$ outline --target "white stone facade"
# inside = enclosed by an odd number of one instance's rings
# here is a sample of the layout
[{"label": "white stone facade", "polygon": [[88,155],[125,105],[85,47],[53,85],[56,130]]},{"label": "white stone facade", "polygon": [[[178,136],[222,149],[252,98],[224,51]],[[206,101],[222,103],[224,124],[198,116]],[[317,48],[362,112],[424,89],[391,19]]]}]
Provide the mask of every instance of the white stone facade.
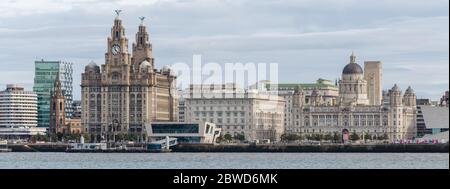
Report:
[{"label": "white stone facade", "polygon": [[[361,138],[366,134],[376,137],[382,136],[387,137],[392,140],[401,139],[410,139],[416,136],[416,122],[415,118],[416,112],[416,97],[413,91],[410,87],[406,90],[404,96],[396,84],[385,96],[384,103],[379,105],[371,104],[368,99],[366,82],[362,69],[356,62],[356,57],[352,54],[350,63],[343,69],[342,78],[339,82],[339,96],[337,105],[331,105],[324,103],[320,96],[317,101],[322,103],[310,104],[305,103],[305,93],[300,87],[295,91],[292,99],[293,103],[292,112],[294,124],[286,133],[293,133],[302,135],[323,134],[342,135],[345,130],[351,133],[357,133]],[[374,91],[379,95],[382,91]]]},{"label": "white stone facade", "polygon": [[258,93],[257,91],[245,91],[234,84],[226,84],[224,85],[192,85],[189,89],[184,92],[183,96],[185,107],[185,121],[190,122],[199,121],[203,121],[215,123],[220,128],[222,128],[222,134],[240,135],[244,135],[246,141],[260,141],[264,140],[277,141],[284,132],[284,110],[285,102],[283,98],[276,95]]}]

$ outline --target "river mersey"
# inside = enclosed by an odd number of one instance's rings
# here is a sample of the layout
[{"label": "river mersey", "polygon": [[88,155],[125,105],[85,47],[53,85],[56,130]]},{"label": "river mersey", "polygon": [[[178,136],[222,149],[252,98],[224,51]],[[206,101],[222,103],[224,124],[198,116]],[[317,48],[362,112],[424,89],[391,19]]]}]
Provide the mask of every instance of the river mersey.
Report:
[{"label": "river mersey", "polygon": [[0,153],[0,169],[449,169],[449,153]]}]

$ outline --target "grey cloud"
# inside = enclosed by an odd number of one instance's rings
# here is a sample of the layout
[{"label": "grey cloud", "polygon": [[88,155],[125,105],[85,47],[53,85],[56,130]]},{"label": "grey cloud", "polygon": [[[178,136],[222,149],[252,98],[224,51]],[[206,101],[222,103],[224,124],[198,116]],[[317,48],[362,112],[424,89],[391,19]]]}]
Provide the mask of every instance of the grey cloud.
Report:
[{"label": "grey cloud", "polygon": [[[59,1],[49,0],[27,1],[18,0],[19,4],[11,4],[6,1],[0,2],[0,11],[4,13],[0,17],[0,65],[11,65],[7,71],[19,71],[32,72],[34,59],[45,58],[72,61],[76,63],[75,86],[74,90],[79,90],[80,73],[90,60],[94,60],[99,64],[103,63],[106,41],[114,16],[113,9],[123,9],[122,17],[130,42],[134,40],[134,34],[137,30],[139,16],[145,16],[154,50],[157,65],[172,64],[176,62],[192,62],[192,54],[202,54],[205,62],[277,62],[280,66],[280,82],[312,82],[320,77],[334,79],[339,77],[342,68],[348,61],[348,55],[353,49],[357,53],[359,61],[370,60],[380,60],[384,61],[385,88],[395,82],[414,85],[417,92],[423,94],[427,93],[431,98],[438,98],[448,85],[448,0],[429,1],[415,0],[321,0],[277,0],[260,1],[242,0],[175,0],[137,1],[117,0],[113,1],[101,0],[69,0]],[[17,82],[26,83],[28,87],[33,80],[18,78]],[[0,83],[10,82],[6,77],[0,77]],[[32,7],[21,5],[25,3],[35,2]],[[424,80],[434,84],[427,87],[423,84]]]}]

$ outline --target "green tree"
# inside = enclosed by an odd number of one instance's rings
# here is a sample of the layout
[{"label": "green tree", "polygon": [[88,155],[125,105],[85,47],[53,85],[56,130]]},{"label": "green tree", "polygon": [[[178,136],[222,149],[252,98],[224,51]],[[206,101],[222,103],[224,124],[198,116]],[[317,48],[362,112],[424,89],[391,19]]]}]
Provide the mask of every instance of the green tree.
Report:
[{"label": "green tree", "polygon": [[350,140],[355,141],[359,140],[360,138],[358,134],[354,131],[350,136]]},{"label": "green tree", "polygon": [[32,138],[36,141],[43,141],[48,142],[49,140],[48,136],[46,135],[42,135],[39,133]]},{"label": "green tree", "polygon": [[137,139],[135,135],[129,134],[128,134],[126,138],[126,141],[137,141]]},{"label": "green tree", "polygon": [[232,141],[232,138],[231,134],[228,133],[224,135],[223,138],[224,140],[228,142]]},{"label": "green tree", "polygon": [[321,134],[313,134],[313,135],[312,139],[316,141],[320,141],[325,137]]},{"label": "green tree", "polygon": [[388,136],[385,132],[383,135],[379,135],[377,138],[377,140],[387,140],[388,138]]},{"label": "green tree", "polygon": [[46,136],[48,137],[50,142],[55,142],[60,141],[58,139],[58,135],[54,133],[50,133]]},{"label": "green tree", "polygon": [[367,140],[371,140],[372,138],[372,137],[367,131],[364,136],[364,138],[367,142]]},{"label": "green tree", "polygon": [[115,141],[113,142],[120,142],[124,140],[125,140],[126,136],[125,134],[121,133],[117,134],[115,136]]},{"label": "green tree", "polygon": [[89,138],[91,142],[97,142],[98,140],[97,141],[98,137],[96,135],[92,134],[91,134]]},{"label": "green tree", "polygon": [[324,137],[324,140],[328,141],[332,141],[334,138],[332,134],[331,133],[327,133]]},{"label": "green tree", "polygon": [[241,134],[236,134],[233,138],[236,140],[241,141],[245,141],[245,135]]},{"label": "green tree", "polygon": [[89,134],[85,133],[86,134],[83,134],[84,139],[86,143],[90,143],[91,142],[91,138]]},{"label": "green tree", "polygon": [[282,135],[281,136],[281,140],[285,142],[296,141],[301,139],[301,137],[299,135],[295,134],[284,134]]},{"label": "green tree", "polygon": [[63,141],[64,137],[64,134],[59,132],[55,135],[57,136],[57,141]]},{"label": "green tree", "polygon": [[336,143],[340,141],[340,137],[337,131],[336,133],[335,131],[334,136],[334,142]]}]

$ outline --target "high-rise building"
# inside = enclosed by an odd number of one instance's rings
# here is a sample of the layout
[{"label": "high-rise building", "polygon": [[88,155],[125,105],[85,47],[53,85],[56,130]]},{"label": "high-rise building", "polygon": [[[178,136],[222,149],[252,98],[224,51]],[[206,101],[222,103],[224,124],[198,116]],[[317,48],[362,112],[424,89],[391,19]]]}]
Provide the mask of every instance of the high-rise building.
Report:
[{"label": "high-rise building", "polygon": [[25,91],[24,88],[17,85],[9,84],[5,91],[0,91],[0,127],[37,127],[37,97],[36,93],[29,91]]},{"label": "high-rise building", "polygon": [[56,79],[57,75],[61,83],[62,92],[65,98],[65,109],[66,117],[70,117],[72,113],[72,75],[73,71],[72,67],[72,63],[59,61],[51,61],[42,60],[38,61],[35,61],[35,74],[33,91],[38,94],[38,127],[49,127],[50,123],[50,100]]},{"label": "high-rise building", "polygon": [[118,13],[111,30],[111,34],[107,41],[107,51],[105,55],[105,64],[101,64],[101,68],[92,62],[85,67],[85,71],[82,75],[82,124],[88,132],[97,136],[97,139],[104,137],[111,140],[117,134],[127,134],[135,136],[138,138],[145,138],[145,129],[149,126],[151,122],[164,121],[178,121],[178,105],[175,85],[176,83],[176,77],[170,67],[166,66],[161,70],[155,69],[154,60],[152,53],[152,45],[149,41],[149,36],[143,23],[139,26],[135,41],[132,46],[132,54],[129,53],[128,46],[128,40],[125,34],[125,30]]},{"label": "high-rise building", "polygon": [[364,78],[367,82],[367,93],[370,105],[381,105],[382,103],[382,88],[383,90],[382,81],[382,62],[380,61],[365,61],[364,64]]}]

